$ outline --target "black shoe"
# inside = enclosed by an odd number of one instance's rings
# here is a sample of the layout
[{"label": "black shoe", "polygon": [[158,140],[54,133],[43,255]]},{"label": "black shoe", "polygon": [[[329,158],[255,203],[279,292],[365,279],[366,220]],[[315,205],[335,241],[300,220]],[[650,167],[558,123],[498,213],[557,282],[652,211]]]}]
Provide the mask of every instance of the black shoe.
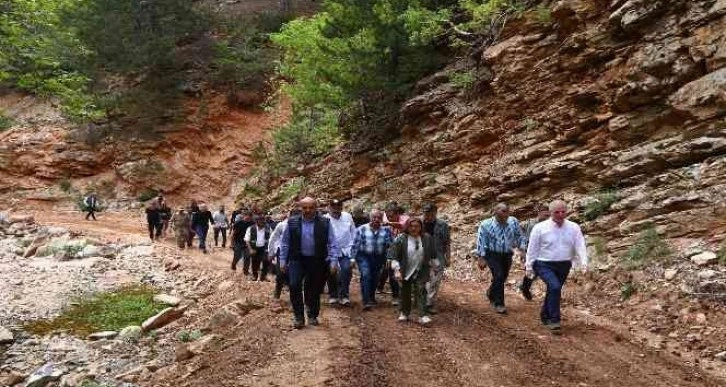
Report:
[{"label": "black shoe", "polygon": [[295,319],[293,324],[293,328],[296,329],[301,329],[304,327],[305,323],[303,319]]},{"label": "black shoe", "polygon": [[503,305],[499,305],[494,307],[497,314],[506,314],[507,312],[506,307]]},{"label": "black shoe", "polygon": [[308,325],[314,326],[318,326],[319,324],[319,322],[317,318],[309,318],[308,321]]},{"label": "black shoe", "polygon": [[236,267],[237,266],[233,265],[231,266],[231,270],[236,271]]}]

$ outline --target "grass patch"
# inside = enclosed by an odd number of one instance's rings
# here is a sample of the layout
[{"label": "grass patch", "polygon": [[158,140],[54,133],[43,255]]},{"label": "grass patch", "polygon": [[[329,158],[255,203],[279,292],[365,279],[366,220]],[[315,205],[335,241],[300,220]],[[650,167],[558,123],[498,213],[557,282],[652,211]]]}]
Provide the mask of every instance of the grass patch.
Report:
[{"label": "grass patch", "polygon": [[638,237],[634,245],[631,246],[628,252],[622,259],[623,266],[628,269],[637,269],[654,260],[664,258],[670,256],[672,252],[668,245],[658,234],[653,226],[643,231]]},{"label": "grass patch", "polygon": [[472,88],[476,81],[476,77],[473,72],[474,71],[468,70],[470,71],[459,71],[452,73],[449,77],[451,83],[455,86],[460,89],[468,90]]},{"label": "grass patch", "polygon": [[49,320],[40,320],[26,324],[24,328],[28,332],[39,335],[44,335],[61,331],[83,337],[95,332],[108,330],[117,331],[127,326],[140,325],[146,319],[154,315],[168,306],[152,300],[156,292],[153,288],[145,286],[129,286],[110,292],[99,293],[90,297],[78,299],[62,312],[60,316]]},{"label": "grass patch", "polygon": [[612,204],[618,201],[618,193],[614,190],[606,190],[594,195],[594,199],[586,204],[583,216],[588,221],[593,221],[611,208]]},{"label": "grass patch", "polygon": [[635,283],[631,282],[625,282],[621,287],[620,294],[621,292],[621,301],[625,301],[632,297],[636,292],[637,294],[637,286]]},{"label": "grass patch", "polygon": [[8,129],[13,126],[14,122],[13,121],[10,117],[6,116],[3,111],[0,111],[0,131],[3,131]]},{"label": "grass patch", "polygon": [[542,26],[547,26],[551,24],[553,20],[552,13],[549,7],[545,4],[539,4],[533,11],[532,18],[534,22]]},{"label": "grass patch", "polygon": [[182,331],[177,334],[177,339],[180,341],[185,343],[195,341],[199,339],[203,336],[203,333],[199,330],[194,330],[192,331]]}]

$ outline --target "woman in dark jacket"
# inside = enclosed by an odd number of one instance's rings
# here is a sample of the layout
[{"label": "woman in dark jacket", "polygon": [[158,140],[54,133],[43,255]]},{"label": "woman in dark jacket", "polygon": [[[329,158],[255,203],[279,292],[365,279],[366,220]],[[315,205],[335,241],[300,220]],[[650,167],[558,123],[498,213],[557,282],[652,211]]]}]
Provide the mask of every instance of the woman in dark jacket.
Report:
[{"label": "woman in dark jacket", "polygon": [[419,322],[423,325],[429,324],[431,320],[427,311],[426,283],[429,279],[430,261],[436,258],[436,253],[433,240],[431,236],[422,232],[423,228],[422,220],[412,217],[403,233],[398,236],[389,250],[388,257],[392,262],[391,266],[395,273],[396,279],[402,281],[400,311],[399,322],[408,321],[412,306],[412,301],[419,305],[420,315]]}]

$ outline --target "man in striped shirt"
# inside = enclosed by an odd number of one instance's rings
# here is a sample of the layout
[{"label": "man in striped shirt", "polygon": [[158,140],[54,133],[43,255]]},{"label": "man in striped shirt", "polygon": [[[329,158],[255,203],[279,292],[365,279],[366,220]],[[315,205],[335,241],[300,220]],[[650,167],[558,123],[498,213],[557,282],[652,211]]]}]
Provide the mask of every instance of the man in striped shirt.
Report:
[{"label": "man in striped shirt", "polygon": [[500,203],[494,207],[494,216],[483,221],[480,225],[478,230],[477,245],[478,263],[481,270],[488,266],[492,275],[492,281],[487,292],[487,297],[497,313],[502,314],[506,313],[504,298],[504,291],[505,283],[512,265],[512,258],[514,253],[521,255],[526,242],[522,234],[519,222],[515,217],[509,215],[508,204]]},{"label": "man in striped shirt", "polygon": [[364,310],[369,310],[377,304],[375,297],[376,285],[379,273],[386,262],[386,253],[393,240],[391,229],[388,227],[382,227],[383,217],[383,213],[379,210],[373,210],[370,216],[371,222],[358,227],[352,248],[351,255],[355,260],[359,269],[360,275],[361,292],[363,301]]}]

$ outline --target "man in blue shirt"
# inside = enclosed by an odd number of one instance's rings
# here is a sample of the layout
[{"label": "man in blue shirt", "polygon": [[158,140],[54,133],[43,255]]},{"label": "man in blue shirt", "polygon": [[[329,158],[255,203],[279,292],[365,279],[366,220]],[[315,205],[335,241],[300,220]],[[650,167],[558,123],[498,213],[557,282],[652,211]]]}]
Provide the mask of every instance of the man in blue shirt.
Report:
[{"label": "man in blue shirt", "polygon": [[331,274],[336,274],[338,269],[337,258],[339,254],[332,228],[328,219],[317,214],[317,203],[315,199],[307,197],[298,202],[303,214],[289,219],[280,244],[280,266],[282,271],[288,273],[291,303],[294,311],[294,329],[301,329],[305,324],[304,313],[307,307],[308,325],[319,325],[318,318],[320,310],[320,298],[327,276],[329,267]]},{"label": "man in blue shirt", "polygon": [[487,293],[487,297],[497,313],[502,314],[507,313],[504,301],[504,291],[505,283],[512,265],[512,257],[515,252],[521,256],[526,243],[525,239],[522,234],[519,222],[515,217],[509,215],[508,204],[500,203],[494,207],[494,216],[483,221],[478,228],[477,246],[478,264],[481,270],[488,266],[492,275],[492,281]]},{"label": "man in blue shirt", "polygon": [[385,265],[386,261],[386,253],[393,240],[391,228],[382,226],[383,218],[383,213],[379,210],[372,210],[370,217],[370,223],[362,225],[357,229],[351,253],[358,266],[361,278],[360,279],[361,292],[364,310],[369,310],[378,304],[375,299],[376,284],[378,280],[378,274]]}]

